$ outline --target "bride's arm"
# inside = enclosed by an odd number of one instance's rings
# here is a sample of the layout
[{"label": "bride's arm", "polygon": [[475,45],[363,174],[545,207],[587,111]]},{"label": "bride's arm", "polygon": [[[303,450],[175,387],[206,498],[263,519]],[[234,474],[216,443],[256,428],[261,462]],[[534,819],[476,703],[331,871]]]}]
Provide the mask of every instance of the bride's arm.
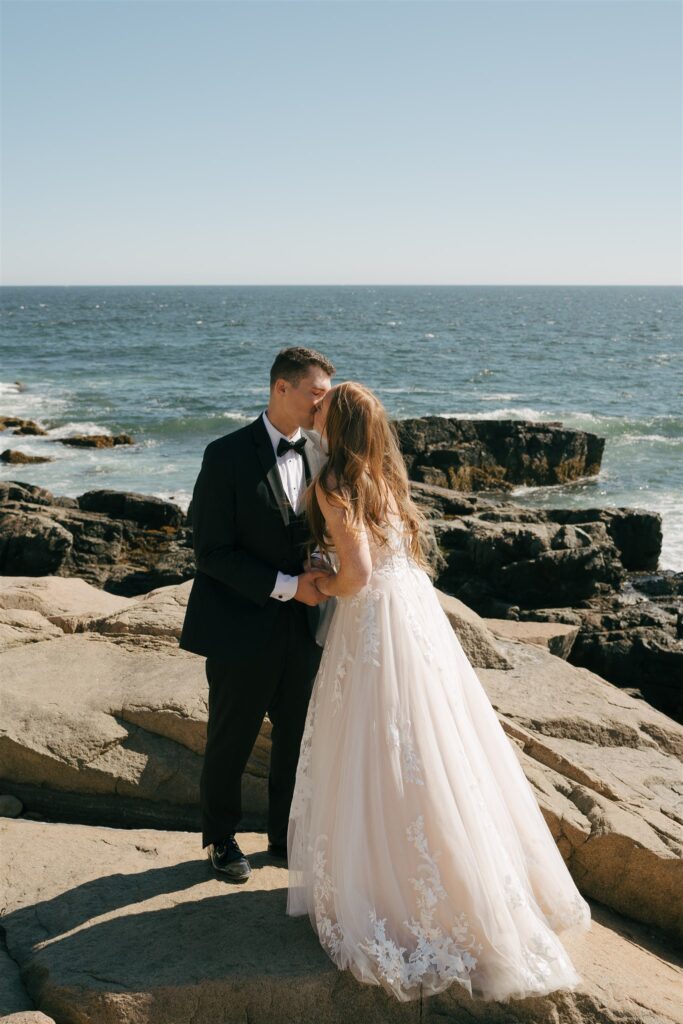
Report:
[{"label": "bride's arm", "polygon": [[365,528],[353,529],[344,523],[344,510],[331,504],[322,490],[316,482],[316,494],[321,511],[325,519],[328,531],[339,560],[339,569],[335,575],[323,576],[316,581],[317,588],[328,596],[352,596],[361,590],[369,581],[372,569],[371,559],[367,534]]}]

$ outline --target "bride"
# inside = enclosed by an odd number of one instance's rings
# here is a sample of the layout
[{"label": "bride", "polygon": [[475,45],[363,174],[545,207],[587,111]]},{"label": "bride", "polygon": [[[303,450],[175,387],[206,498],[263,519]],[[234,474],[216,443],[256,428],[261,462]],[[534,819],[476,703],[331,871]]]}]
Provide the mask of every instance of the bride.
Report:
[{"label": "bride", "polygon": [[311,532],[322,552],[330,555],[337,572],[317,581],[322,592],[337,598],[311,699],[302,742],[288,829],[288,915],[308,915],[324,949],[339,969],[349,969],[359,981],[382,986],[401,1001],[437,993],[457,982],[475,998],[504,1001],[576,987],[582,982],[556,932],[591,927],[590,907],[578,891],[542,815],[530,785],[477,676],[442,609],[424,566],[419,539],[420,515],[411,501],[405,467],[383,406],[369,388],[347,381],[328,391],[314,423],[330,458],[307,495]]}]

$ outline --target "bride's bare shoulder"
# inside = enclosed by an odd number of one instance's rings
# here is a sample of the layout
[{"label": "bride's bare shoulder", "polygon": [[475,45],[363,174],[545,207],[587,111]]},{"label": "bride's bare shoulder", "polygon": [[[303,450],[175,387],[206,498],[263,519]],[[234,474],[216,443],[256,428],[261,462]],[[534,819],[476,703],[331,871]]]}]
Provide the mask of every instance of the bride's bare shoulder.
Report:
[{"label": "bride's bare shoulder", "polygon": [[323,467],[315,482],[315,489],[319,502],[323,501],[327,504],[329,504],[328,494],[339,494],[340,492],[338,481],[332,470]]}]

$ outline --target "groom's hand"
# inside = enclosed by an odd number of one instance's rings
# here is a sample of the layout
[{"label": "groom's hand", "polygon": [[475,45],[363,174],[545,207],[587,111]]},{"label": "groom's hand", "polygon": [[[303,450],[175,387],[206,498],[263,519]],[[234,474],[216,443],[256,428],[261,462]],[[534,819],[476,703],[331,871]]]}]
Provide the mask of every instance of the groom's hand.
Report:
[{"label": "groom's hand", "polygon": [[297,588],[294,598],[299,601],[310,606],[317,606],[318,604],[327,600],[328,596],[319,591],[316,586],[316,580],[330,573],[318,570],[313,571],[307,571],[301,574],[297,578]]}]

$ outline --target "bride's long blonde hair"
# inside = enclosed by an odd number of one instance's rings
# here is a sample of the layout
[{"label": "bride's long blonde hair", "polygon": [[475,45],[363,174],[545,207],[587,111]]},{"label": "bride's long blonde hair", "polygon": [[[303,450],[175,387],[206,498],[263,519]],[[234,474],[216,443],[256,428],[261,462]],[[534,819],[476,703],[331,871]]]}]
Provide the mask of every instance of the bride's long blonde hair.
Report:
[{"label": "bride's long blonde hair", "polygon": [[331,546],[315,490],[316,480],[330,504],[344,509],[344,521],[353,529],[362,524],[381,547],[388,542],[388,521],[391,514],[399,515],[409,540],[411,555],[421,566],[427,566],[420,535],[424,518],[412,501],[406,467],[400,451],[395,431],[381,402],[371,390],[360,383],[349,381],[337,385],[332,392],[325,425],[328,448],[328,460],[308,489],[306,496],[306,509],[313,543],[323,552],[329,552]]}]

